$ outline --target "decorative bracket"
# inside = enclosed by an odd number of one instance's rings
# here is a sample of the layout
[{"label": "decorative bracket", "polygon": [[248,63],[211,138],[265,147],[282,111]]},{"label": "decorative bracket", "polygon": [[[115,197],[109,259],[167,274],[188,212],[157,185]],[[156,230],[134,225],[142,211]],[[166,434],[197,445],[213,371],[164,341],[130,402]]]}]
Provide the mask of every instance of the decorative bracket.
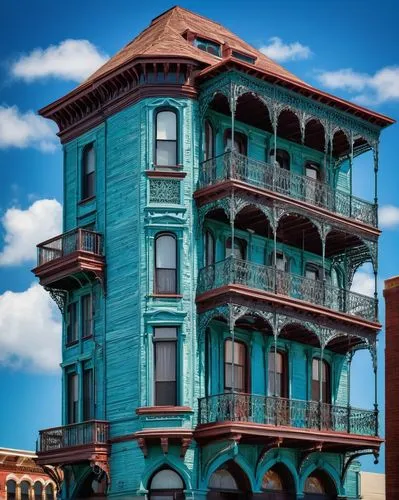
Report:
[{"label": "decorative bracket", "polygon": [[184,459],[187,451],[190,446],[191,442],[192,442],[192,438],[182,438],[181,441],[181,449],[180,456],[183,460]]},{"label": "decorative bracket", "polygon": [[341,476],[341,481],[343,482],[344,481],[349,468],[353,461],[361,456],[366,455],[374,455],[375,459],[373,463],[378,464],[379,458],[379,451],[375,449],[365,449],[365,450],[354,452],[348,452],[345,456],[343,463],[342,471]]},{"label": "decorative bracket", "polygon": [[145,438],[138,438],[137,441],[138,445],[140,448],[143,454],[144,458],[147,458],[148,454],[148,450]]},{"label": "decorative bracket", "polygon": [[46,291],[50,294],[50,296],[54,301],[56,303],[62,314],[64,314],[65,310],[65,306],[67,299],[68,293],[66,290],[58,289],[53,289],[48,287],[44,287]]},{"label": "decorative bracket", "polygon": [[43,465],[42,467],[43,469],[54,482],[56,486],[57,497],[58,497],[61,491],[62,483],[64,479],[64,473],[61,467],[56,467],[49,465]]}]

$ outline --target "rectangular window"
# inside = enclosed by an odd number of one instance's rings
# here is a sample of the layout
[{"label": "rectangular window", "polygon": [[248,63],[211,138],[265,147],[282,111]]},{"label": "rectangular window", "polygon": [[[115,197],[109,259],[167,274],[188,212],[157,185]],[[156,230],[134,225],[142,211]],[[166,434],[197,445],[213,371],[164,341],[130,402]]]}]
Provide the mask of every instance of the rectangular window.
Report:
[{"label": "rectangular window", "polygon": [[83,149],[82,160],[82,200],[95,196],[95,162],[96,164],[94,144],[90,144]]},{"label": "rectangular window", "polygon": [[90,420],[94,418],[94,393],[93,388],[94,390],[93,379],[93,370],[94,369],[90,368],[83,371],[83,420],[86,421]]},{"label": "rectangular window", "polygon": [[91,293],[82,297],[82,337],[84,338],[89,337],[93,335],[93,315],[92,302],[92,298]]},{"label": "rectangular window", "polygon": [[177,379],[176,375],[177,355],[177,327],[156,327],[154,330],[154,348],[155,390],[155,406],[175,406],[177,403]]},{"label": "rectangular window", "polygon": [[75,342],[78,340],[78,323],[77,306],[77,302],[73,302],[68,305],[67,316],[67,322],[68,320],[67,329],[67,337],[66,341],[68,345]]},{"label": "rectangular window", "polygon": [[177,116],[175,112],[171,110],[165,110],[163,111],[159,111],[156,115],[156,166],[177,166]]},{"label": "rectangular window", "polygon": [[[234,342],[234,361],[233,358],[233,342],[230,340],[225,340],[225,392],[231,391],[234,384],[234,392],[246,392],[247,373],[246,360],[246,345],[240,342]],[[233,378],[233,369],[234,371],[234,381]]]},{"label": "rectangular window", "polygon": [[78,386],[78,375],[75,373],[70,373],[67,377],[67,395],[68,402],[67,406],[68,418],[68,424],[78,423],[78,395],[79,391]]}]

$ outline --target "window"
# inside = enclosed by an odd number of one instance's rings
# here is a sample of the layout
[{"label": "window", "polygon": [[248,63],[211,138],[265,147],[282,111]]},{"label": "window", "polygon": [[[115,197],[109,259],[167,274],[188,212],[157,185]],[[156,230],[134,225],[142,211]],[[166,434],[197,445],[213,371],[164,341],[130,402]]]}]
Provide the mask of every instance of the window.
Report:
[{"label": "window", "polygon": [[174,406],[177,404],[177,379],[176,375],[177,353],[177,327],[154,327],[154,348],[155,388],[155,406],[169,405]]},{"label": "window", "polygon": [[22,481],[20,484],[20,500],[30,500],[30,494],[29,496],[30,490],[30,483],[26,481]]},{"label": "window", "polygon": [[280,491],[284,491],[284,487],[282,479],[279,474],[275,470],[271,469],[269,469],[265,474],[262,481],[262,488],[263,490]]},{"label": "window", "polygon": [[68,309],[67,314],[68,314],[67,337],[67,344],[75,343],[78,339],[78,323],[77,306],[77,302],[73,302],[68,305]]},{"label": "window", "polygon": [[212,234],[208,229],[205,233],[205,266],[209,266],[214,264],[215,262],[215,243],[214,238]]},{"label": "window", "polygon": [[149,500],[183,500],[185,497],[183,492],[185,488],[185,486],[180,476],[176,472],[171,469],[162,469],[153,476],[150,482],[149,491],[150,491]]},{"label": "window", "polygon": [[221,49],[220,44],[217,43],[206,39],[204,38],[196,38],[194,41],[194,45],[201,50],[209,53],[216,56],[220,57],[221,55]]},{"label": "window", "polygon": [[320,165],[316,163],[309,162],[306,164],[305,173],[306,171],[306,176],[314,180],[319,180],[320,174]]},{"label": "window", "polygon": [[90,144],[83,149],[82,162],[82,199],[86,199],[95,196],[95,153],[94,144]]},{"label": "window", "polygon": [[236,51],[232,51],[232,57],[243,61],[250,64],[255,64],[256,58],[252,57],[253,56],[246,55]]},{"label": "window", "polygon": [[275,150],[277,151],[276,157],[273,148],[270,152],[270,157],[272,162],[274,161],[273,160],[277,162],[280,168],[287,170],[290,170],[290,158],[289,153],[285,150],[279,149]]},{"label": "window", "polygon": [[171,234],[162,234],[157,236],[155,242],[155,294],[177,294],[177,244],[175,236]]},{"label": "window", "polygon": [[68,424],[77,423],[78,421],[78,391],[79,393],[78,384],[78,377],[76,373],[69,373],[67,376],[67,392],[68,404],[67,408],[68,416]]},{"label": "window", "polygon": [[15,500],[16,498],[16,482],[13,480],[8,480],[6,484],[7,492],[7,500]]},{"label": "window", "polygon": [[94,387],[93,380],[93,368],[88,368],[83,371],[83,420],[85,421],[90,420],[94,418],[94,396],[93,391]]},{"label": "window", "polygon": [[[234,151],[244,155],[248,154],[247,153],[247,136],[239,132],[235,131],[234,136]],[[225,147],[225,151],[232,151],[232,132],[230,128],[225,131],[224,141]]]},{"label": "window", "polygon": [[305,169],[306,177],[310,180],[306,184],[306,200],[312,202],[319,201],[316,199],[320,197],[318,197],[317,182],[320,176],[320,166],[315,163],[307,162]]},{"label": "window", "polygon": [[234,251],[232,248],[232,239],[230,236],[226,241],[225,257],[227,258],[233,255],[234,258],[245,260],[245,252],[246,242],[243,240],[238,238],[234,238]]},{"label": "window", "polygon": [[205,160],[209,160],[215,156],[214,151],[214,135],[213,128],[209,120],[205,120]]},{"label": "window", "polygon": [[319,401],[321,395],[321,401],[324,403],[331,403],[330,386],[330,374],[329,367],[328,363],[324,360],[320,362],[320,358],[313,358],[312,363],[312,401]]},{"label": "window", "polygon": [[82,303],[82,337],[84,338],[89,337],[93,335],[93,319],[92,298],[92,294],[83,295],[81,305]]},{"label": "window", "polygon": [[170,110],[165,110],[163,111],[158,111],[156,115],[156,165],[161,166],[176,166],[178,162],[177,155],[177,116],[175,112]]},{"label": "window", "polygon": [[268,379],[269,395],[281,397],[286,398],[288,394],[287,385],[286,357],[283,353],[279,352],[275,353],[274,350],[269,352],[268,359]]},{"label": "window", "polygon": [[45,496],[46,500],[54,500],[54,489],[52,484],[48,484],[45,489]]},{"label": "window", "polygon": [[276,252],[276,266],[277,270],[281,271],[285,271],[284,272],[288,270],[288,262],[286,257],[284,253],[280,252]]},{"label": "window", "polygon": [[307,263],[305,269],[305,277],[309,279],[315,280],[319,280],[320,278],[320,270],[316,265],[309,263]]},{"label": "window", "polygon": [[43,488],[42,484],[38,481],[34,483],[34,500],[42,500],[42,496]]},{"label": "window", "polygon": [[[225,342],[225,380],[224,385],[225,393],[232,390],[236,392],[246,392],[247,386],[247,358],[246,347],[244,343],[237,341],[234,342],[234,361],[233,358],[233,343],[231,339],[227,339]],[[233,372],[234,374],[234,381],[233,378]]]}]

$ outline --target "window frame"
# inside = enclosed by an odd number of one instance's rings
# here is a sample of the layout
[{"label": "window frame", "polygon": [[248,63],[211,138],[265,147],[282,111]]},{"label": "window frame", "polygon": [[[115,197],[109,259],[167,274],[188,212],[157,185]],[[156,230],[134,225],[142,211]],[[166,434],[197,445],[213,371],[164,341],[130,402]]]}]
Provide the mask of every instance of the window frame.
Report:
[{"label": "window frame", "polygon": [[[235,130],[234,133],[234,142],[237,142],[238,146],[238,150],[237,152],[242,155],[247,156],[248,150],[248,136],[244,133]],[[224,146],[224,150],[227,151],[227,142],[229,138],[231,142],[232,136],[232,129],[230,128],[226,128],[224,132],[223,141]]]},{"label": "window frame", "polygon": [[[291,157],[290,153],[286,149],[280,148],[276,148],[276,153],[274,148],[271,148],[269,153],[269,157],[271,160],[272,156],[278,164],[280,168],[289,172],[291,171]],[[286,166],[282,166],[278,160],[277,160],[279,153],[284,153],[283,157],[284,156],[286,156],[285,160],[288,160],[288,169]]]},{"label": "window frame", "polygon": [[[69,302],[67,308],[66,336],[65,343],[66,347],[76,345],[79,341],[79,300],[74,300]],[[72,323],[71,317],[71,313],[70,308],[74,309],[74,320]],[[70,332],[72,328],[73,324],[73,330],[75,333],[73,337],[72,337]]]},{"label": "window frame", "polygon": [[[96,152],[95,141],[92,141],[84,145],[82,149],[81,156],[81,191],[80,202],[84,202],[92,199],[96,197],[96,182],[97,160],[97,156]],[[93,172],[86,173],[86,168],[87,162],[86,160],[88,153],[92,148],[94,156],[94,168]],[[94,178],[92,186],[93,191],[92,194],[88,193],[87,183],[87,179],[89,175],[93,175]]]},{"label": "window frame", "polygon": [[[16,480],[12,478],[8,478],[6,482],[6,489],[7,491],[6,496],[6,500],[16,500],[17,496],[17,491],[18,485]],[[12,492],[9,491],[9,483],[13,483],[14,491]]]},{"label": "window frame", "polygon": [[[235,247],[235,243],[237,243],[240,249],[241,253],[240,259],[245,261],[247,258],[247,242],[245,239],[234,236],[234,243],[231,236],[227,237],[229,238],[226,238],[224,247],[225,251],[225,259],[227,259],[231,257],[236,258],[234,254]],[[232,254],[228,255],[227,254],[227,250],[230,249]],[[231,242],[231,246],[229,249],[228,244],[229,240]]]},{"label": "window frame", "polygon": [[[155,235],[154,242],[154,278],[153,283],[154,291],[154,295],[159,296],[175,296],[179,295],[179,275],[178,271],[179,267],[179,258],[178,239],[176,234],[172,232],[160,232]],[[157,243],[159,239],[166,236],[172,237],[174,239],[175,247],[175,268],[157,268],[157,256],[158,250]],[[175,288],[173,292],[159,291],[159,286],[158,269],[175,270],[174,276],[175,280]]]},{"label": "window frame", "polygon": [[[70,371],[66,373],[66,415],[67,425],[79,423],[79,377],[77,371]],[[76,385],[77,399],[74,399],[75,387],[72,390],[72,385],[71,383],[72,379],[76,381]]]},{"label": "window frame", "polygon": [[[204,266],[207,267],[215,264],[216,260],[216,242],[214,234],[210,229],[206,228],[205,230],[204,239]],[[211,263],[210,261],[208,251],[209,241],[211,239],[212,244],[212,248],[213,258]]]},{"label": "window frame", "polygon": [[[234,366],[243,367],[243,371],[244,391],[238,391],[234,387],[234,393],[242,393],[247,394],[250,386],[250,376],[249,359],[248,346],[244,341],[239,339],[234,339],[234,345],[237,344],[243,346],[244,352],[244,365],[238,365],[235,358],[234,361]],[[226,360],[226,352],[227,343],[230,342],[233,346],[233,342],[231,337],[227,337],[224,341],[223,346],[223,383],[224,393],[231,393],[233,388],[226,385],[226,369],[227,365],[231,365],[233,368],[233,362],[228,363]]]},{"label": "window frame", "polygon": [[282,394],[272,394],[270,390],[270,383],[271,379],[270,377],[273,373],[273,387],[274,385],[274,371],[272,372],[270,368],[270,358],[273,356],[274,359],[274,349],[273,347],[269,350],[268,357],[268,390],[269,396],[274,396],[286,399],[290,398],[289,397],[289,364],[287,353],[286,351],[277,348],[277,355],[281,356],[282,362],[282,373],[281,382]]},{"label": "window frame", "polygon": [[[179,340],[179,326],[175,325],[158,325],[153,327],[153,335],[152,339],[153,343],[153,380],[154,394],[153,398],[154,402],[154,406],[178,406],[179,404],[179,356],[178,348]],[[170,382],[174,382],[174,395],[175,393],[174,403],[164,404],[158,404],[159,399],[157,396],[157,382],[162,382],[157,380],[157,353],[158,345],[167,343],[168,344],[174,344],[175,360],[175,380]],[[156,337],[156,329],[175,329],[175,337]]]},{"label": "window frame", "polygon": [[[177,109],[171,106],[166,106],[164,107],[160,107],[155,109],[154,114],[154,152],[153,150],[154,159],[153,163],[155,169],[174,169],[179,168],[180,164],[179,161],[180,157],[179,152],[180,138],[179,134],[180,128],[179,113]],[[175,140],[163,139],[158,139],[158,115],[163,112],[172,112],[175,116],[175,130],[176,138]],[[158,154],[158,148],[157,146],[158,142],[175,142],[175,151],[176,165],[168,165],[158,164],[157,160]]]},{"label": "window frame", "polygon": [[[321,181],[321,166],[318,162],[314,162],[314,161],[309,160],[305,162],[304,168],[305,170],[304,175],[309,178],[315,181]],[[311,170],[316,171],[317,174],[315,178],[308,176],[307,173],[308,169]]]},{"label": "window frame", "polygon": [[[92,293],[88,293],[80,296],[81,312],[81,336],[82,340],[88,339],[93,337],[94,331],[94,318],[93,301],[93,297]],[[88,298],[88,307],[89,315],[89,319],[85,318],[85,302]],[[90,333],[87,335],[85,323],[90,322]]]},{"label": "window frame", "polygon": [[[311,363],[311,401],[320,402],[320,384],[324,384],[320,377],[323,378],[323,367],[327,368],[326,369],[325,394],[323,388],[321,389],[322,398],[321,402],[327,404],[331,404],[332,400],[331,375],[331,368],[330,364],[326,359],[322,359],[318,356],[313,356]],[[315,362],[317,362],[317,366],[318,380],[313,378],[313,367]],[[318,384],[317,391],[318,395],[316,400],[314,397],[315,387],[314,383]],[[322,372],[320,375],[320,359],[322,362]]]},{"label": "window frame", "polygon": [[[94,368],[91,366],[84,366],[82,373],[82,413],[83,421],[87,421],[91,420],[95,418],[95,399],[94,388]],[[89,379],[90,383],[88,389],[89,393],[87,393],[87,387],[86,383],[88,374],[91,374]]]},{"label": "window frame", "polygon": [[[208,161],[215,157],[215,133],[213,125],[211,121],[207,118],[204,122],[204,142],[205,146],[204,151],[204,161]],[[208,131],[211,131],[209,136]]]}]

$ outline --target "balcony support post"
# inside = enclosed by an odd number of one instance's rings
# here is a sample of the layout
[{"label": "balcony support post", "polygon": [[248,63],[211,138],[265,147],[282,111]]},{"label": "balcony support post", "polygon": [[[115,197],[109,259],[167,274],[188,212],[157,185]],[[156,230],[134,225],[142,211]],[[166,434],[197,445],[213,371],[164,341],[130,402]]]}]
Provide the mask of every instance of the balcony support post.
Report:
[{"label": "balcony support post", "polygon": [[[321,237],[322,249],[322,270],[323,290],[322,289],[323,297],[323,305],[325,305],[326,285],[326,279],[325,264],[325,260],[326,240],[326,232],[324,229],[324,225]],[[303,254],[305,252],[302,252],[302,256]]]},{"label": "balcony support post", "polygon": [[323,429],[322,415],[323,393],[323,364],[324,346],[322,343],[321,345],[319,363],[319,406],[318,410],[319,428],[320,430]]},{"label": "balcony support post", "polygon": [[[379,432],[379,428],[378,419],[379,415],[378,402],[378,379],[377,354],[375,350],[374,356],[375,356],[373,363],[374,379],[374,402],[375,424],[375,435],[378,436]],[[376,345],[375,348],[376,349]]]},{"label": "balcony support post", "polygon": [[373,147],[374,172],[374,203],[375,213],[376,223],[376,227],[378,227],[378,180],[379,158],[379,151],[378,142],[377,140]]},{"label": "balcony support post", "polygon": [[349,208],[349,217],[352,217],[352,213],[353,193],[353,146],[354,148],[353,132],[351,132],[350,137],[350,148],[349,161],[349,172],[350,176],[349,180],[350,184],[349,187],[350,191]]},{"label": "balcony support post", "polygon": [[351,431],[351,377],[351,365],[353,357],[353,351],[349,351],[351,352],[348,352],[346,357],[347,361],[347,406],[348,410],[347,417],[347,432],[350,433]]}]

